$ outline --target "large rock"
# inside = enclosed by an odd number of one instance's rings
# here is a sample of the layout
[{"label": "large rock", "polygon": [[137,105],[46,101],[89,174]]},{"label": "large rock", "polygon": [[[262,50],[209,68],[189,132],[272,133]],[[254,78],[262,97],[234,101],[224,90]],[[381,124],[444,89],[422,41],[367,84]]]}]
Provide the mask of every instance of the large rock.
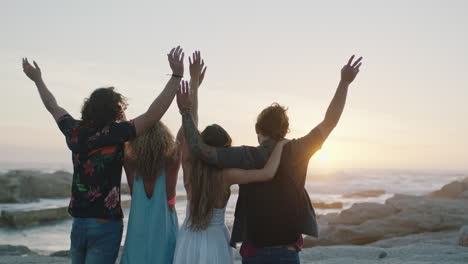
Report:
[{"label": "large rock", "polygon": [[[384,210],[381,218],[375,218],[372,213],[354,213],[342,212],[336,219],[331,221],[330,225],[322,228],[318,239],[308,237],[306,242],[308,246],[327,245],[339,245],[350,244],[361,245],[371,243],[382,239],[395,237],[424,232],[432,232],[448,230],[455,230],[468,223],[468,203],[463,200],[454,200],[442,198],[402,195],[396,195],[386,201],[386,206],[393,208],[394,213],[386,216],[384,216],[388,211]],[[364,211],[371,207],[354,205]],[[346,218],[347,214],[351,217],[348,222]],[[365,215],[369,218],[361,217]],[[342,224],[346,222],[351,224]]]},{"label": "large rock", "polygon": [[468,226],[465,226],[460,229],[458,243],[459,246],[468,247]]},{"label": "large rock", "polygon": [[388,216],[397,212],[397,210],[392,206],[384,204],[374,203],[357,203],[353,204],[351,208],[342,211],[336,218],[331,220],[329,223],[333,225],[337,225],[341,224],[348,225],[357,225],[371,219],[375,219],[382,218]]},{"label": "large rock", "polygon": [[374,197],[378,197],[385,194],[386,193],[385,190],[364,190],[366,191],[362,191],[346,194],[343,195],[344,198],[361,198]]},{"label": "large rock", "polygon": [[35,201],[39,198],[65,198],[70,196],[72,178],[72,174],[63,171],[59,171],[52,173],[43,173],[38,171],[28,170],[14,170],[4,174],[0,175],[0,186],[2,190],[0,193],[0,203],[13,203],[30,202]]},{"label": "large rock", "polygon": [[463,247],[457,246],[454,242],[458,232],[449,231],[451,232],[427,233],[419,235],[411,235],[395,239],[389,239],[391,246],[383,248],[376,243],[364,246],[321,246],[310,248],[304,248],[300,255],[301,263],[340,264],[374,264],[378,263],[387,264],[433,264],[437,263],[450,264],[458,264],[467,263],[468,257],[468,250]]},{"label": "large rock", "polygon": [[14,211],[8,211],[6,210],[2,211],[0,218],[0,226],[23,226],[40,224],[49,221],[66,219],[70,217],[67,211],[67,207],[60,207],[56,208],[51,208],[34,210]]},{"label": "large rock", "polygon": [[25,246],[5,245],[0,245],[0,256],[20,256],[25,255],[36,254],[30,250],[26,247]]},{"label": "large rock", "polygon": [[440,190],[435,191],[430,194],[430,196],[434,197],[445,198],[455,199],[459,199],[461,195],[463,192],[468,190],[468,182],[455,181],[443,186]]}]

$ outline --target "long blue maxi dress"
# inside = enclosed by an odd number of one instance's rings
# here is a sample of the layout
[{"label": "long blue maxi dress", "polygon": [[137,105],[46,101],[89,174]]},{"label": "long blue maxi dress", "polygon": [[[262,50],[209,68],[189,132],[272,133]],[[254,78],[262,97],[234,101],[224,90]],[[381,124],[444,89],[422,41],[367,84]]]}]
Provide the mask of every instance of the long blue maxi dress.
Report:
[{"label": "long blue maxi dress", "polygon": [[178,231],[178,221],[176,212],[171,212],[167,204],[166,187],[166,176],[165,169],[162,169],[161,175],[157,178],[152,197],[148,198],[145,191],[142,177],[135,177],[133,182],[131,206],[130,214],[128,222],[127,233],[121,263],[136,263],[140,264],[151,263],[172,263],[176,244],[176,239]]}]

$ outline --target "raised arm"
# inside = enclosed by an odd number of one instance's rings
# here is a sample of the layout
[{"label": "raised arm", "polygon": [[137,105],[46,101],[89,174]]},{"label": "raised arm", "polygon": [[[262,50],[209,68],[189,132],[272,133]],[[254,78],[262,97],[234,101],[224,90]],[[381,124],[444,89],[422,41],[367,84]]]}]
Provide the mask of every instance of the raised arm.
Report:
[{"label": "raised arm", "polygon": [[183,82],[177,94],[177,101],[180,112],[182,116],[182,123],[185,136],[185,142],[193,155],[194,155],[198,158],[200,158],[211,164],[217,164],[217,159],[216,148],[208,145],[204,143],[198,130],[197,125],[194,120],[193,115],[193,98],[191,94],[191,90],[188,84]]},{"label": "raised arm", "polygon": [[[206,71],[207,67],[204,66],[204,62],[201,58],[200,51],[195,51],[189,59],[189,67],[191,79],[190,80],[190,87],[192,91],[191,95],[192,97],[192,107],[193,109],[195,126],[198,127],[198,89],[203,81]],[[181,148],[182,162],[185,162],[192,159],[192,156],[185,141],[183,137],[183,129],[182,125],[178,132],[177,137],[178,144]],[[183,85],[187,85],[184,82]]]},{"label": "raised arm", "polygon": [[28,62],[27,58],[23,58],[22,63],[24,73],[35,83],[43,103],[46,108],[56,121],[61,117],[66,114],[68,114],[66,110],[59,106],[53,94],[50,92],[42,78],[41,70],[37,63],[33,61],[34,67]]},{"label": "raised arm", "polygon": [[335,94],[329,106],[324,119],[322,123],[320,123],[318,127],[320,131],[323,138],[326,139],[339,122],[340,118],[345,106],[348,89],[349,85],[355,78],[359,72],[359,69],[362,64],[361,62],[362,56],[353,63],[354,55],[352,55],[347,64],[342,68],[341,73],[341,79]]},{"label": "raised arm", "polygon": [[134,119],[136,130],[137,136],[141,135],[148,129],[158,122],[166,112],[173,100],[177,92],[180,81],[183,76],[184,71],[184,67],[183,63],[184,55],[182,48],[178,47],[172,49],[168,55],[168,60],[173,73],[170,79],[166,85],[164,89],[160,94],[153,102],[145,113],[141,115]]},{"label": "raised arm", "polygon": [[190,80],[190,87],[192,92],[192,96],[193,104],[192,109],[194,121],[198,128],[198,90],[200,86],[203,81],[206,71],[207,67],[205,67],[204,60],[201,59],[200,51],[195,51],[189,59],[189,66],[191,79]]},{"label": "raised arm", "polygon": [[224,169],[223,172],[224,181],[229,185],[238,184],[244,184],[254,182],[259,182],[272,180],[278,169],[281,159],[282,151],[284,146],[289,140],[283,140],[277,143],[268,161],[263,169],[244,170],[242,169]]}]

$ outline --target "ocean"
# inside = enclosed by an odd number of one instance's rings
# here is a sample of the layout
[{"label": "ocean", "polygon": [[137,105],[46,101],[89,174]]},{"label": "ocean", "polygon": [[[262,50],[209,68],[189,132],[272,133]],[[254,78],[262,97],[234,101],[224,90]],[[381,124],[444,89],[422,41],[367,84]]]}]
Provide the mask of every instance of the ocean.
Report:
[{"label": "ocean", "polygon": [[[310,171],[306,184],[306,188],[313,202],[323,202],[328,203],[339,202],[343,203],[343,209],[316,209],[316,214],[321,215],[331,213],[337,213],[352,206],[352,204],[360,202],[373,202],[382,203],[396,193],[415,195],[423,195],[438,189],[450,182],[468,177],[468,172],[444,171],[404,170],[380,169],[350,169],[331,172],[324,172]],[[56,251],[69,249],[69,236],[71,228],[71,219],[56,221],[41,225],[16,228],[10,228],[0,227],[0,244],[23,245],[39,253],[47,254]],[[42,208],[64,206],[68,204],[68,199],[42,199],[38,202],[25,204],[0,204],[0,210],[15,209]],[[376,197],[352,198],[346,198],[342,195],[365,190],[384,190],[386,194]],[[230,229],[232,225],[237,194],[232,194],[226,209],[226,223]],[[186,200],[178,200],[176,207],[179,223],[182,224],[185,217]],[[49,172],[61,169],[71,171],[66,165],[54,167],[38,164],[27,167],[33,169],[38,169]],[[185,195],[181,175],[180,174],[177,189],[177,195]],[[124,236],[122,240],[122,245],[125,240],[126,226],[130,209],[124,209]],[[15,164],[0,164],[0,173],[14,168]],[[122,194],[122,200],[129,200],[130,196]],[[126,182],[124,175],[122,182]],[[237,189],[237,185],[231,189]],[[21,169],[26,169],[23,165]]]}]

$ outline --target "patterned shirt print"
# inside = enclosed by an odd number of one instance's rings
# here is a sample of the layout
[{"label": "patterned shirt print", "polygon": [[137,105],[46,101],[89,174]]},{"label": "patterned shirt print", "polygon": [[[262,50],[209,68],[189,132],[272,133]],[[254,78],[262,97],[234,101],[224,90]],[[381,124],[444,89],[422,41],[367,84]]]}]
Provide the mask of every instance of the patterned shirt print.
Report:
[{"label": "patterned shirt print", "polygon": [[89,127],[80,120],[76,120],[67,113],[56,121],[59,127],[66,139],[67,146],[72,151],[73,173],[72,192],[68,210],[70,215],[74,217],[85,218],[102,218],[114,220],[122,219],[123,215],[120,203],[120,189],[124,152],[124,143],[136,137],[136,131],[133,121],[127,122],[112,122],[102,128],[97,128]]}]

